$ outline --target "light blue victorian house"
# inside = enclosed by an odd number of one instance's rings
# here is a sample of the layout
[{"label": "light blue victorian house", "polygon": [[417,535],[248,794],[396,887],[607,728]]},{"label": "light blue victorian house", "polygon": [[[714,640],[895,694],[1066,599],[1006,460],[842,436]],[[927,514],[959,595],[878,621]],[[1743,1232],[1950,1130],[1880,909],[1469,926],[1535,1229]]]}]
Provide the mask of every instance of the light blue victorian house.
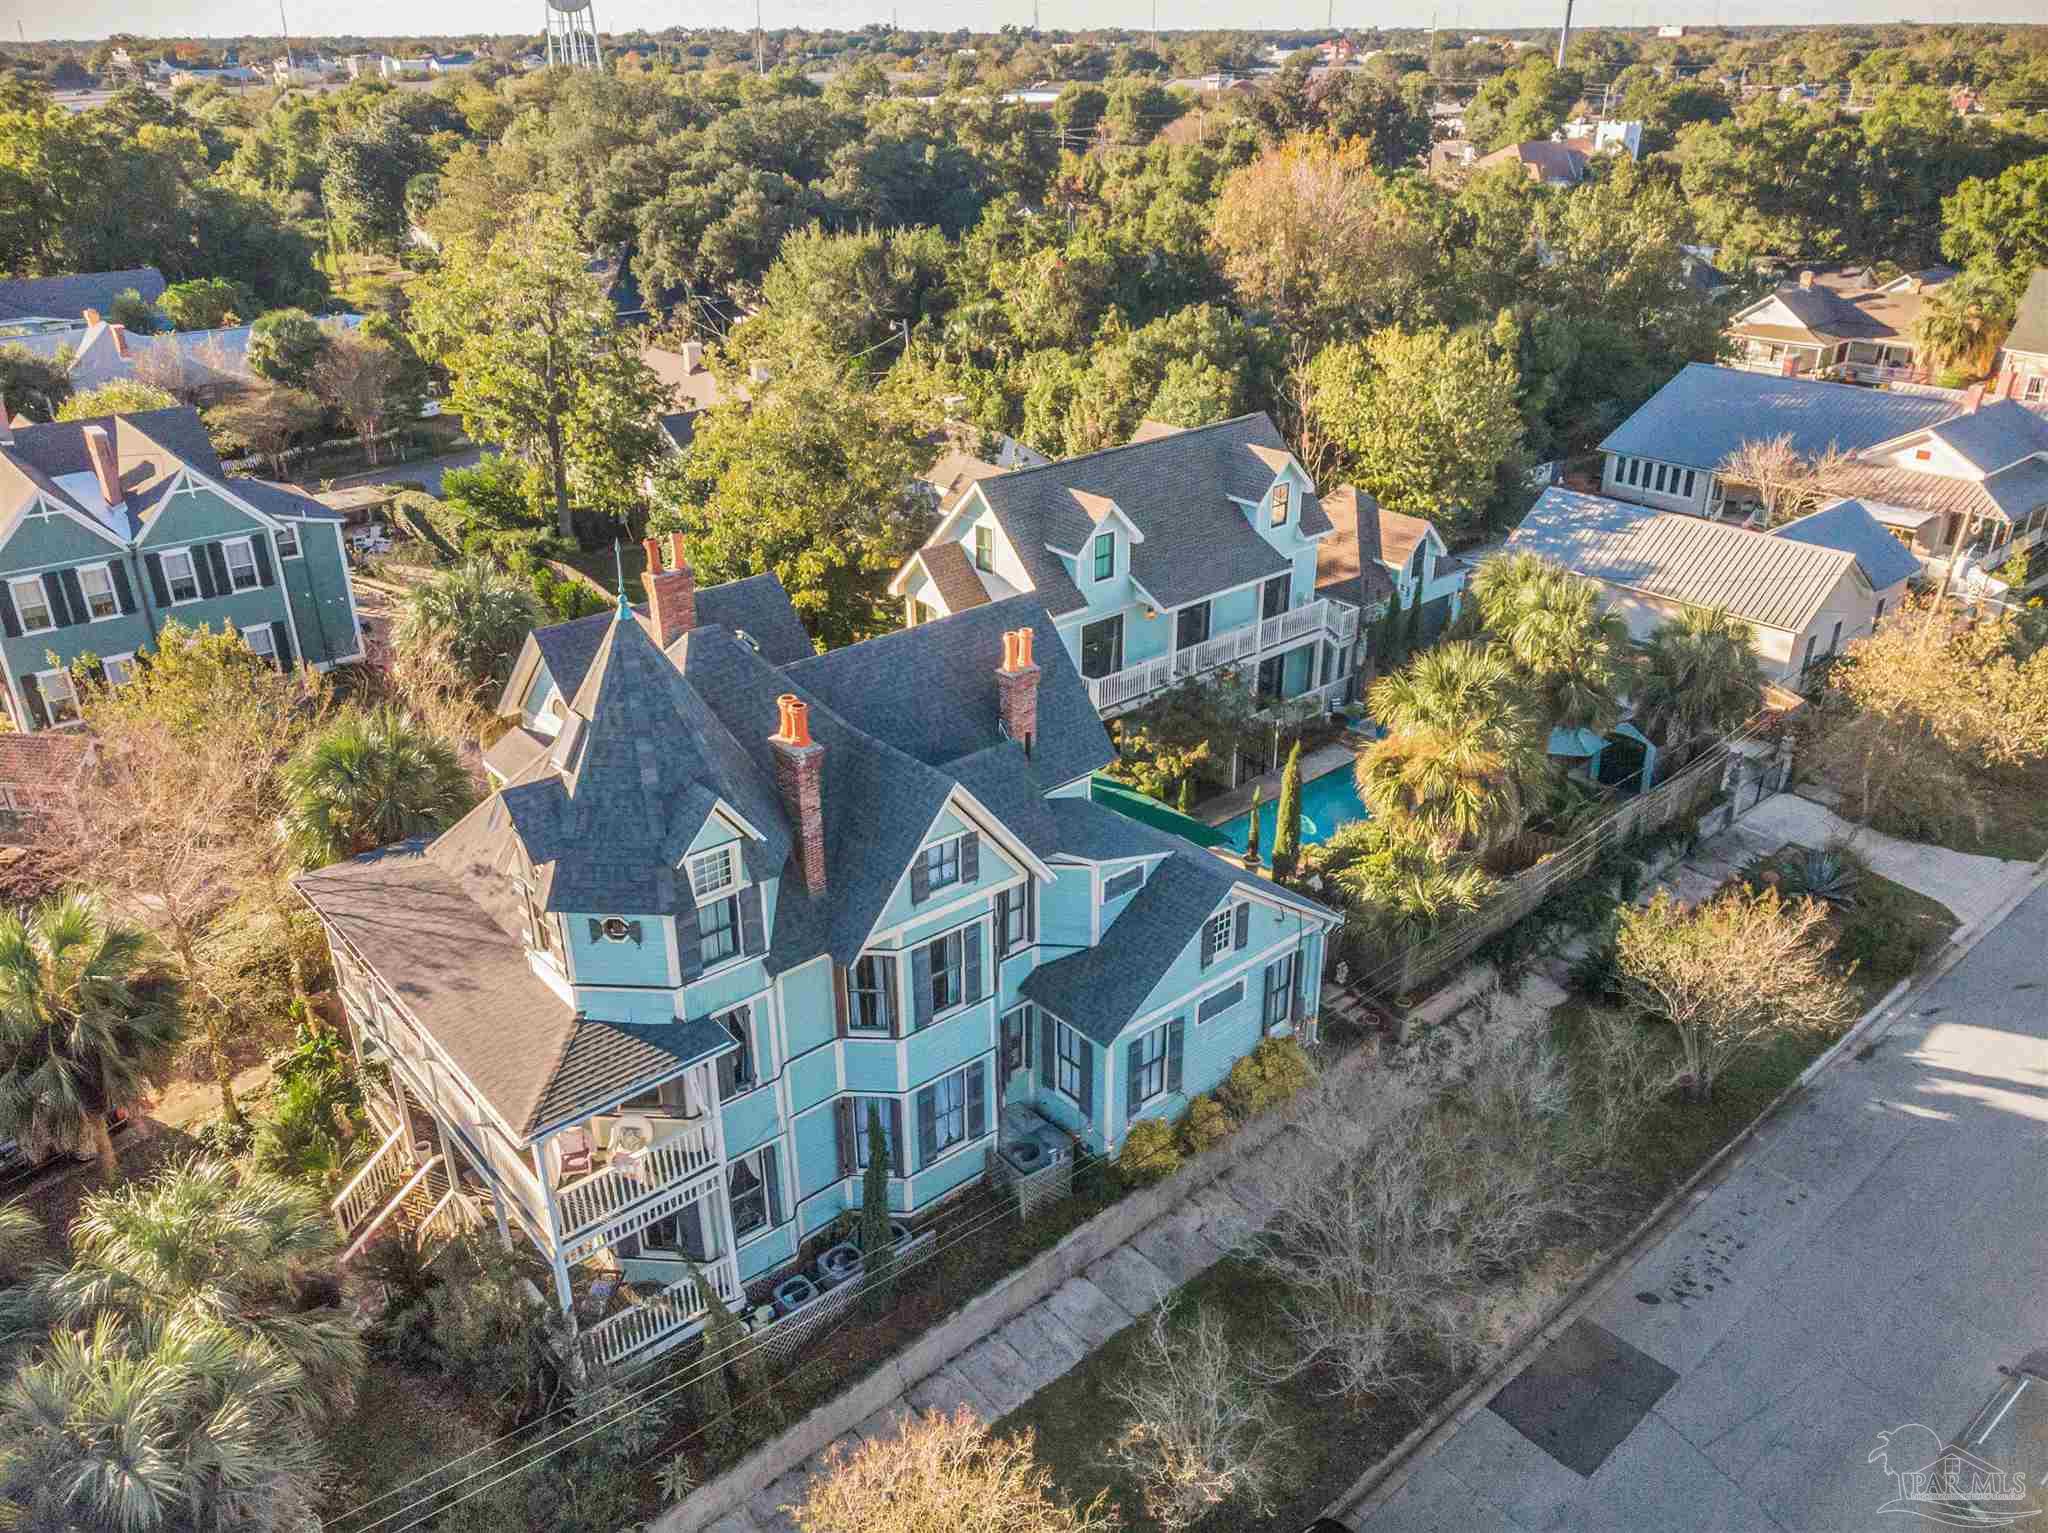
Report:
[{"label": "light blue victorian house", "polygon": [[388,1136],[336,1209],[354,1246],[424,1191],[438,1222],[481,1217],[531,1241],[551,1266],[567,1314],[597,1273],[622,1276],[645,1300],[582,1329],[589,1354],[608,1363],[669,1347],[698,1329],[711,1298],[756,1302],[828,1240],[837,1216],[859,1206],[871,1106],[888,1138],[890,1206],[913,1229],[989,1176],[1001,1158],[1116,1151],[1134,1120],[1177,1116],[1265,1036],[1313,1030],[1332,912],[1088,800],[1087,780],[1112,754],[1090,696],[1041,600],[1025,594],[823,655],[792,655],[796,621],[772,577],[698,592],[686,567],[649,545],[648,604],[534,635],[505,693],[515,745],[494,751],[495,792],[448,833],[306,875],[299,887],[326,927],[356,1043]]},{"label": "light blue victorian house", "polygon": [[1189,430],[1149,423],[1126,445],[1046,465],[999,472],[992,465],[950,497],[944,522],[890,585],[912,626],[1029,592],[1052,618],[1060,645],[1083,677],[1090,699],[1104,718],[1126,711],[1187,677],[1235,667],[1267,701],[1316,695],[1333,704],[1347,699],[1362,654],[1358,605],[1318,592],[1318,549],[1334,530],[1311,480],[1265,414],[1255,414]]}]

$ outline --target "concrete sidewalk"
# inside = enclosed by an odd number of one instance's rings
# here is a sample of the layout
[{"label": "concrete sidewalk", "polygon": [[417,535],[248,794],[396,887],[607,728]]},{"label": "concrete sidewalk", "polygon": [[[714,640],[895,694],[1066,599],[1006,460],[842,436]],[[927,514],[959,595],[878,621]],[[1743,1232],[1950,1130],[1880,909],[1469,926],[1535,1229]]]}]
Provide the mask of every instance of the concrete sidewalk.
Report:
[{"label": "concrete sidewalk", "polygon": [[[1826,1068],[1802,1098],[1761,1128],[1748,1155],[1614,1281],[1559,1342],[1530,1361],[1479,1413],[1407,1470],[1398,1490],[1352,1525],[1362,1533],[1547,1529],[1764,1530],[1822,1533],[1876,1528],[1900,1482],[1870,1457],[1881,1433],[1918,1423],[1943,1440],[1958,1431],[1999,1382],[1996,1372],[2048,1339],[2048,1240],[2037,1217],[2040,1149],[2048,1129],[2048,1008],[2041,1003],[2043,950],[2048,950],[2048,889],[2037,889],[1866,1047]],[[1994,912],[1974,901],[1957,912],[1977,922]]]}]

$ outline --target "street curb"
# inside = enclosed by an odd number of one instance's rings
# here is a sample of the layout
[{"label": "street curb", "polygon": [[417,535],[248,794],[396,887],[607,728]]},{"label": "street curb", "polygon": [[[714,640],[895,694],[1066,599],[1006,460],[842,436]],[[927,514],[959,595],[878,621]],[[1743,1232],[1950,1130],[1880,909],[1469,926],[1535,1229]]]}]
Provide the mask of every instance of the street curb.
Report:
[{"label": "street curb", "polygon": [[2048,884],[2048,857],[2042,858],[2031,878],[1983,919],[1952,934],[1945,954],[1925,972],[1901,980],[1755,1117],[1636,1225],[1627,1237],[1598,1262],[1485,1377],[1474,1379],[1444,1402],[1327,1507],[1323,1515],[1348,1527],[1367,1519],[1402,1489],[1418,1465],[1482,1410],[1543,1349],[1554,1342],[1621,1279],[1628,1264],[1696,1204],[1750,1147],[1755,1135],[1826,1068],[1852,1048],[1886,1031],[1906,995],[1937,982],[2034,892]]}]

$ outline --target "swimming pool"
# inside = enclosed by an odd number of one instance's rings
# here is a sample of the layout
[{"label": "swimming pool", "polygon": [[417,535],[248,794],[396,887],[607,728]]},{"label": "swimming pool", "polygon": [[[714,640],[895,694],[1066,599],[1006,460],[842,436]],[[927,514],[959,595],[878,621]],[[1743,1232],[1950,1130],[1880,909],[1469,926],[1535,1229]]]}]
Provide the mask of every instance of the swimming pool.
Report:
[{"label": "swimming pool", "polygon": [[[1320,843],[1346,823],[1369,816],[1358,795],[1353,770],[1341,768],[1305,782],[1302,788],[1302,841],[1304,845]],[[1259,806],[1261,856],[1270,857],[1277,820],[1278,799],[1267,799]],[[1248,812],[1214,826],[1232,848],[1241,853],[1246,849],[1250,816]]]}]

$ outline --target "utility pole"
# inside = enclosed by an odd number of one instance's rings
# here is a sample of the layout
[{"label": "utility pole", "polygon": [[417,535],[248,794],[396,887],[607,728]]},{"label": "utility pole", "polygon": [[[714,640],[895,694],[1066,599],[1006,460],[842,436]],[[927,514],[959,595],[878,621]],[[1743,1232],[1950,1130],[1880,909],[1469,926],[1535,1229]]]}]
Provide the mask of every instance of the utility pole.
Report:
[{"label": "utility pole", "polygon": [[1560,70],[1564,69],[1566,49],[1570,31],[1572,11],[1572,0],[1565,0],[1565,11],[1558,44],[1556,59],[1556,67]]},{"label": "utility pole", "polygon": [[762,20],[762,0],[756,0],[756,14],[755,51],[758,76],[765,74],[765,68]]},{"label": "utility pole", "polygon": [[286,17],[284,0],[279,0],[279,6],[281,33],[283,43],[286,72],[286,84],[290,83],[292,66],[288,24]]}]

